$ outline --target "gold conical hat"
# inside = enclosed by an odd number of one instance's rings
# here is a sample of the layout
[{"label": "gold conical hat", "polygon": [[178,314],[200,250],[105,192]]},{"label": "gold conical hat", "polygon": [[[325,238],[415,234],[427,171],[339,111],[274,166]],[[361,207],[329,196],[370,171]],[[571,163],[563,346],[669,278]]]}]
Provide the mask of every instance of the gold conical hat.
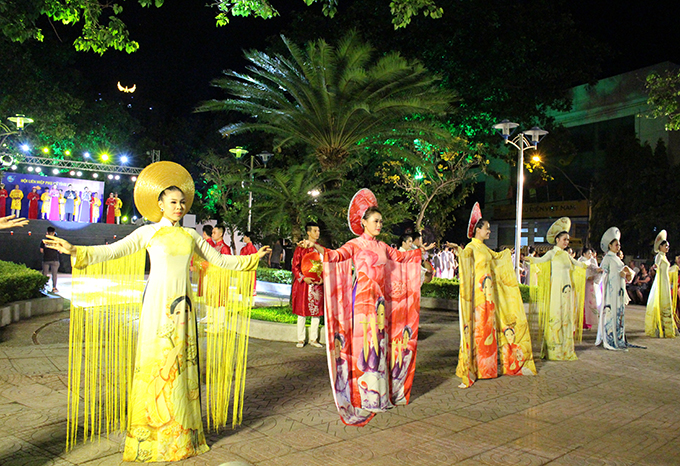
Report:
[{"label": "gold conical hat", "polygon": [[550,244],[556,244],[556,236],[560,233],[565,231],[569,233],[571,226],[571,220],[567,217],[562,217],[553,223],[549,229],[546,235],[547,242]]},{"label": "gold conical hat", "polygon": [[159,222],[162,217],[162,213],[158,204],[158,196],[165,189],[171,186],[176,186],[182,190],[185,196],[186,204],[186,212],[189,212],[194,199],[195,187],[192,177],[186,169],[177,163],[166,161],[159,161],[148,166],[138,175],[134,190],[134,200],[137,208],[141,215],[153,222]]}]

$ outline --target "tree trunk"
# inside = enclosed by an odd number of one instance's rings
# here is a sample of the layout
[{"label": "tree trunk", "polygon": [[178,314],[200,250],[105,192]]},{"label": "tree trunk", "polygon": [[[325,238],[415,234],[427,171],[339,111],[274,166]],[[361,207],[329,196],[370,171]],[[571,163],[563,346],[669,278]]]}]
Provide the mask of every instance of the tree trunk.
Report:
[{"label": "tree trunk", "polygon": [[321,166],[324,171],[337,168],[341,166],[349,154],[348,151],[340,147],[323,147],[317,149],[316,154]]}]

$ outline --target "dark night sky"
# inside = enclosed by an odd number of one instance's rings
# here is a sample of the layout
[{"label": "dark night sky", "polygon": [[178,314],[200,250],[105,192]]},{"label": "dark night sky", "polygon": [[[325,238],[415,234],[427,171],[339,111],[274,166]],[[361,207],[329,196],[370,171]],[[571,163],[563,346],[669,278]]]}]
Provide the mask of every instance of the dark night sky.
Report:
[{"label": "dark night sky", "polygon": [[187,114],[202,100],[225,95],[208,84],[226,69],[242,70],[245,63],[242,57],[244,48],[264,48],[267,37],[277,32],[283,19],[264,20],[253,18],[233,18],[228,26],[220,27],[215,26],[215,10],[198,1],[166,0],[162,8],[143,8],[133,2],[126,4],[122,18],[128,26],[131,37],[140,43],[139,50],[131,54],[115,51],[108,51],[102,56],[86,53],[79,54],[78,68],[91,74],[97,90],[111,96],[119,94],[116,85],[119,80],[123,86],[137,85],[134,100],[143,100],[160,111],[168,110],[171,115]]},{"label": "dark night sky", "polygon": [[[143,9],[134,2],[126,2],[123,19],[128,25],[132,37],[140,42],[140,49],[132,54],[121,52],[108,52],[102,57],[91,54],[79,54],[78,67],[87,73],[99,91],[110,96],[116,96],[116,81],[128,86],[138,84],[133,102],[153,107],[155,111],[176,115],[187,114],[198,102],[214,97],[223,97],[223,94],[209,86],[210,80],[219,76],[223,69],[243,70],[242,48],[264,48],[267,37],[277,34],[286,21],[286,17],[264,20],[253,18],[234,18],[228,26],[217,28],[214,20],[215,10],[198,1],[166,0],[163,7]],[[664,61],[680,62],[680,29],[677,25],[677,19],[680,15],[680,2],[585,0],[572,0],[568,5],[579,30],[609,45],[613,53],[604,60],[602,78]],[[301,0],[287,0],[297,8],[306,8]],[[316,5],[310,8],[321,9]]]}]

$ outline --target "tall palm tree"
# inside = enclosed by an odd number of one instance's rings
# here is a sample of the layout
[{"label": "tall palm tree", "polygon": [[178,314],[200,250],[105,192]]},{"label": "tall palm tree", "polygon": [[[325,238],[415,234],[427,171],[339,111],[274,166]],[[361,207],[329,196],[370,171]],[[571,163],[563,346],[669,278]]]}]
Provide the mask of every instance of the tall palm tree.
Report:
[{"label": "tall palm tree", "polygon": [[275,135],[278,147],[290,144],[303,144],[310,148],[324,170],[341,167],[352,152],[358,150],[361,142],[370,138],[391,139],[402,137],[446,138],[450,135],[429,116],[442,116],[450,111],[455,95],[439,86],[439,78],[417,61],[405,59],[396,52],[377,57],[372,47],[359,39],[356,33],[351,32],[334,47],[321,40],[308,43],[303,50],[282,36],[289,56],[251,50],[244,54],[250,63],[246,74],[225,70],[225,77],[214,80],[212,85],[222,88],[235,98],[205,102],[196,111],[237,111],[250,116],[251,120],[228,125],[220,130],[225,135],[254,131],[262,131]]}]

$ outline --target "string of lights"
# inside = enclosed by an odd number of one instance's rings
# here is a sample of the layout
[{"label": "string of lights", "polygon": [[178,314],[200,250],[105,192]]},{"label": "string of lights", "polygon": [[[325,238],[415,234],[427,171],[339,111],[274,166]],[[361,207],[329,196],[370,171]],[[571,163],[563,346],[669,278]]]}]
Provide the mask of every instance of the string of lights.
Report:
[{"label": "string of lights", "polygon": [[94,162],[59,159],[20,154],[15,154],[11,169],[16,170],[18,164],[26,164],[30,166],[43,167],[61,171],[61,169],[87,171],[123,175],[137,175],[144,169],[139,167],[132,167],[121,165],[114,165]]}]

